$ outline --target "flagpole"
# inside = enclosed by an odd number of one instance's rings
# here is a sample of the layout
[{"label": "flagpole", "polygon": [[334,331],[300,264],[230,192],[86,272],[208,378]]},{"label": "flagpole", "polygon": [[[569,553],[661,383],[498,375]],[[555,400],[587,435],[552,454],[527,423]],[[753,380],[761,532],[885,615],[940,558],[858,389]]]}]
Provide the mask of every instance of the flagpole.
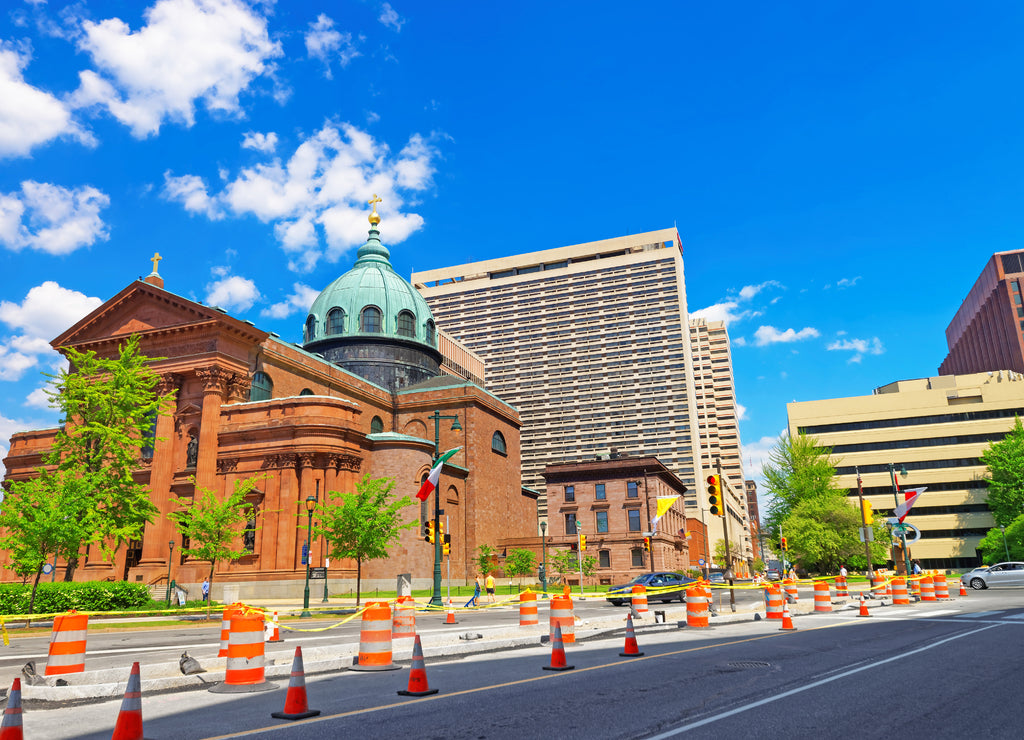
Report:
[{"label": "flagpole", "polygon": [[[905,576],[909,578],[911,574],[909,553],[906,538],[906,530],[901,526],[899,530],[901,541],[901,546],[904,554]],[[897,507],[899,506],[898,495],[899,490],[895,475],[894,463],[888,463],[893,489],[894,501]],[[896,514],[894,509],[894,516]]]},{"label": "flagpole", "polygon": [[[434,491],[435,503],[433,516],[435,537],[434,546],[433,591],[428,605],[439,607],[443,606],[441,593],[442,585],[442,571],[441,564],[443,548],[440,524],[440,517],[444,513],[440,505],[441,487],[439,479]],[[440,450],[440,420],[453,420],[451,431],[461,431],[463,427],[459,424],[458,415],[443,415],[436,409],[433,414],[426,418],[433,420],[435,428],[434,443],[434,455],[432,459],[432,468],[436,466],[441,457]]]}]

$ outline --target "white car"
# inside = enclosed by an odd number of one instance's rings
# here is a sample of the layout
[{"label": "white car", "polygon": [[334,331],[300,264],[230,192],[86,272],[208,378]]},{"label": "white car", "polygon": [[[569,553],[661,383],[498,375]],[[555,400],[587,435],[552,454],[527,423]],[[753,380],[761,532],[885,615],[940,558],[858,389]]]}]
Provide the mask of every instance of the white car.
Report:
[{"label": "white car", "polygon": [[979,567],[963,575],[960,580],[964,585],[976,590],[980,590],[1000,586],[1024,586],[1024,562],[1004,562],[989,566]]}]

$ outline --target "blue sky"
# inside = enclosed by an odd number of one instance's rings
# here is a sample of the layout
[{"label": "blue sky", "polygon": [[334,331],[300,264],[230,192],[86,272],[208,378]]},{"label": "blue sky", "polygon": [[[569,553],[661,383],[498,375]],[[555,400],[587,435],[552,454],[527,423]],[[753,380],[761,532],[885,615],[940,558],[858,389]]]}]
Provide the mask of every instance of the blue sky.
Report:
[{"label": "blue sky", "polygon": [[683,239],[689,307],[729,321],[744,448],[753,468],[786,424],[786,402],[862,394],[895,379],[933,375],[946,353],[944,329],[992,252],[1021,246],[1023,8],[1009,3],[648,3],[626,10],[622,3],[243,2],[239,0],[9,1],[0,13],[0,455],[10,432],[54,424],[40,389],[58,361],[47,341],[150,268],[156,250],[167,290],[217,305],[293,341],[300,338],[304,312],[318,291],[350,266],[366,232],[366,199],[381,194],[382,237],[400,273],[675,226]]}]

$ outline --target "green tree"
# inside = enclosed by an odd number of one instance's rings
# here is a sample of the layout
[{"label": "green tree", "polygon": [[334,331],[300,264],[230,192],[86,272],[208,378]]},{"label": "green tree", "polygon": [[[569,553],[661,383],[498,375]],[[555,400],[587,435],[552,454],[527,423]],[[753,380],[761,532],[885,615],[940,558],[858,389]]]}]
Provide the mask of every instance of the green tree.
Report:
[{"label": "green tree", "polygon": [[522,549],[514,549],[509,552],[505,562],[504,570],[506,575],[511,578],[521,578],[525,576],[532,576],[536,566],[536,554],[530,550]]},{"label": "green tree", "polygon": [[6,567],[13,570],[24,579],[34,576],[28,610],[28,615],[34,613],[34,605],[43,565],[53,557],[68,560],[77,554],[82,543],[90,539],[88,512],[83,510],[83,501],[89,501],[90,488],[88,478],[66,476],[62,471],[42,469],[36,478],[13,482],[3,501],[3,506],[0,512],[0,546],[9,552],[9,561]]},{"label": "green tree", "polygon": [[979,458],[988,468],[988,490],[987,503],[997,524],[1007,526],[1024,513],[1024,427],[1020,418],[1016,417],[1013,429],[1000,441],[991,443]]},{"label": "green tree", "polygon": [[[159,414],[168,413],[173,399],[173,392],[160,397],[156,390],[161,377],[148,366],[151,360],[140,353],[138,335],[132,335],[119,348],[118,357],[101,358],[93,351],[82,352],[73,348],[64,349],[70,368],[56,376],[49,394],[51,406],[61,411],[64,422],[43,462],[61,473],[45,481],[62,487],[75,477],[83,483],[78,487],[83,496],[81,511],[89,523],[87,539],[79,545],[96,544],[107,559],[112,559],[118,548],[127,540],[141,538],[146,524],[152,521],[159,509],[150,501],[148,487],[134,479],[143,447],[151,443],[150,434]],[[72,581],[80,547],[69,556],[64,580]]]},{"label": "green tree", "polygon": [[[236,480],[232,492],[221,500],[213,490],[200,487],[196,489],[194,497],[178,497],[175,503],[183,508],[168,513],[169,518],[178,524],[180,531],[188,537],[189,545],[180,550],[185,556],[210,563],[208,578],[212,589],[217,564],[222,561],[234,561],[246,554],[241,538],[242,530],[247,522],[257,514],[255,506],[244,499],[266,475],[259,475],[248,478]],[[212,597],[207,603],[207,618],[209,619],[212,606]]]},{"label": "green tree", "polygon": [[[783,526],[788,546],[787,561],[799,564],[805,568],[825,572],[836,571],[843,563],[856,568],[866,568],[865,548],[858,535],[861,524],[861,512],[851,505],[846,495],[840,491],[831,491],[799,502],[791,510]],[[889,538],[884,525],[877,521],[873,526],[875,540],[870,545],[873,565],[884,563],[887,558]]]},{"label": "green tree", "polygon": [[1019,561],[1024,560],[1024,513],[1005,526],[1005,545],[1004,541],[1004,532],[997,527],[990,529],[977,547],[981,551],[983,563],[990,565],[1008,560],[1013,561]]},{"label": "green tree", "polygon": [[494,559],[497,551],[491,546],[487,544],[483,544],[478,547],[475,561],[478,571],[481,575],[485,575],[491,571]]},{"label": "green tree", "polygon": [[[548,564],[558,578],[562,579],[563,583],[567,583],[569,578],[580,571],[580,561],[575,551],[558,549],[548,553]],[[582,570],[585,577],[593,576],[596,566],[597,560],[594,556],[584,555],[582,559]]]},{"label": "green tree", "polygon": [[417,527],[419,523],[416,519],[402,524],[401,510],[414,504],[408,496],[392,498],[395,481],[389,478],[373,479],[366,475],[356,486],[355,492],[328,491],[317,511],[313,537],[323,537],[328,544],[330,557],[335,559],[346,558],[355,560],[357,565],[357,578],[356,599],[358,606],[361,595],[361,567],[363,562],[387,558],[391,547],[398,543],[401,531]]}]

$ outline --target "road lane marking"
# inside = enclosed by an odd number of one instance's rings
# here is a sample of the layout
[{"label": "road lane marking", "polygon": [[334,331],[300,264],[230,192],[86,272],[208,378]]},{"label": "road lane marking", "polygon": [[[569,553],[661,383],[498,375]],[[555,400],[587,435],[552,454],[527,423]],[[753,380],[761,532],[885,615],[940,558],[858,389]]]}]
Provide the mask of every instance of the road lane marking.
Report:
[{"label": "road lane marking", "polygon": [[999,615],[1006,613],[1002,610],[995,611],[988,611],[969,613],[964,613],[958,616],[959,618],[970,619],[977,619],[983,617]]},{"label": "road lane marking", "polygon": [[804,692],[872,668],[878,667],[907,657],[912,655],[939,647],[949,642],[983,632],[999,625],[998,623],[978,628],[969,632],[954,635],[922,647],[851,669],[806,685],[745,705],[699,721],[691,723],[657,735],[651,736],[646,740],[663,740],[718,721]]}]

